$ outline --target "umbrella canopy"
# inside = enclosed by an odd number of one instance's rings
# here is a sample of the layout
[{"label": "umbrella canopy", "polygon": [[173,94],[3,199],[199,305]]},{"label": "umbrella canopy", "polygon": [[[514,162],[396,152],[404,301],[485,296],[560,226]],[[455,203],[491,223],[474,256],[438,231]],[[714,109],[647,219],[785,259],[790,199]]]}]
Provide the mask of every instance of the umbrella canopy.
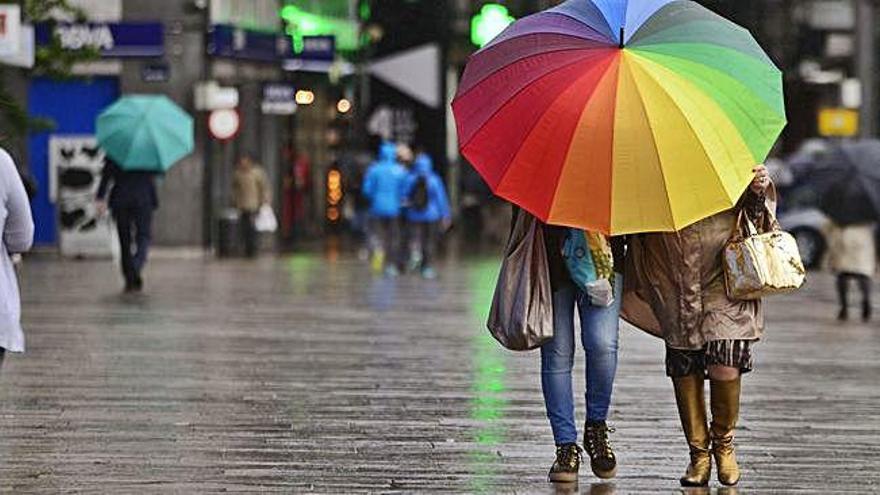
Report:
[{"label": "umbrella canopy", "polygon": [[848,225],[880,221],[880,140],[866,140],[857,142],[845,143],[830,153],[821,166],[815,168],[812,174],[814,183],[821,183],[823,187],[820,208],[839,225]]},{"label": "umbrella canopy", "polygon": [[165,172],[182,158],[192,152],[194,145],[194,127],[192,117],[165,96],[157,95],[134,95],[121,98],[102,113],[97,119],[97,139],[106,154],[126,170]]},{"label": "umbrella canopy", "polygon": [[618,234],[638,232],[678,230],[705,217],[734,206],[750,182],[754,166],[763,161],[786,123],[781,74],[747,31],[689,0],[573,0],[516,22],[470,59],[453,104],[462,153],[478,170],[496,194],[523,207],[546,222]]}]

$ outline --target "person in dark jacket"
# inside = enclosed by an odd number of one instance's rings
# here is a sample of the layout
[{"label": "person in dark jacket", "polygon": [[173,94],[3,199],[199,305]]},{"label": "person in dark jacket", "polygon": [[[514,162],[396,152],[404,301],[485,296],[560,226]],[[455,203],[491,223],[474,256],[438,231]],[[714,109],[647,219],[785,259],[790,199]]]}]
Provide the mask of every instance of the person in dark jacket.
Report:
[{"label": "person in dark jacket", "polygon": [[142,271],[147,259],[150,244],[153,212],[158,208],[158,198],[154,181],[155,174],[150,172],[126,171],[107,157],[97,195],[97,208],[100,216],[109,208],[117,225],[121,252],[121,262],[126,292],[137,292],[143,289]]},{"label": "person in dark jacket", "polygon": [[[575,421],[575,404],[572,387],[572,372],[575,356],[575,332],[574,313],[577,308],[581,326],[581,341],[586,357],[586,386],[585,395],[587,414],[584,429],[583,445],[589,457],[592,471],[598,478],[607,479],[616,476],[617,461],[609,439],[610,429],[606,422],[609,412],[618,359],[619,325],[620,308],[623,291],[623,276],[625,241],[620,237],[610,239],[610,248],[613,261],[613,300],[610,305],[594,302],[592,296],[575,284],[563,255],[563,247],[570,228],[541,224],[548,258],[548,268],[552,290],[554,338],[541,347],[541,381],[546,410],[556,445],[556,459],[548,475],[552,482],[577,482],[582,449],[578,446],[578,433]],[[513,221],[514,225],[521,211],[515,207]]]},{"label": "person in dark jacket", "polygon": [[420,153],[415,159],[411,170],[404,183],[404,195],[407,205],[406,215],[408,239],[413,242],[412,251],[411,262],[416,263],[424,278],[431,279],[436,276],[432,263],[438,234],[442,225],[449,225],[451,216],[448,198],[442,178],[434,171],[432,158],[425,153]]}]

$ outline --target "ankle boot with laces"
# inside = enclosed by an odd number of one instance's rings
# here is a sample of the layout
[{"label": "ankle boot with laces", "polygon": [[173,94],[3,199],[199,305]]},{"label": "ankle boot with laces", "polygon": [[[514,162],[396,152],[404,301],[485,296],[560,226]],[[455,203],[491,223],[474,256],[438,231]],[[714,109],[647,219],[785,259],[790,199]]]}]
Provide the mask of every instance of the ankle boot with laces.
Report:
[{"label": "ankle boot with laces", "polygon": [[602,479],[608,479],[612,478],[616,475],[617,467],[616,458],[609,439],[608,434],[615,431],[608,427],[605,421],[592,422],[588,420],[585,426],[584,441],[584,448],[589,456],[591,461],[591,469],[596,476]]},{"label": "ankle boot with laces", "polygon": [[578,475],[581,459],[581,449],[575,442],[557,446],[556,451],[556,459],[549,473],[549,478],[551,482],[562,482],[569,483],[578,481]]}]

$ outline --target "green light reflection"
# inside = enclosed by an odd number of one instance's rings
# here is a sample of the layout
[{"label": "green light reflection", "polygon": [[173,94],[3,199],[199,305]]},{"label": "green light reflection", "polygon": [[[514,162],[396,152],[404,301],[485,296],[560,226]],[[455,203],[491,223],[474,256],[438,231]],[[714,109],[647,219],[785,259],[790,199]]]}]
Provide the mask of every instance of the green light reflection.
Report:
[{"label": "green light reflection", "polygon": [[290,256],[287,261],[286,268],[290,276],[291,284],[295,295],[305,295],[307,292],[320,261],[315,255],[298,253]]},{"label": "green light reflection", "polygon": [[506,427],[501,423],[504,418],[508,402],[504,395],[507,389],[505,381],[506,369],[506,358],[503,350],[485,328],[499,268],[499,262],[496,258],[477,262],[470,266],[470,276],[473,293],[470,312],[474,322],[474,334],[471,340],[472,358],[474,372],[470,416],[477,423],[474,439],[476,446],[469,452],[469,463],[473,477],[471,481],[471,489],[475,492],[484,493],[492,491],[493,481],[498,474],[499,463],[498,446],[504,443],[506,436]]}]

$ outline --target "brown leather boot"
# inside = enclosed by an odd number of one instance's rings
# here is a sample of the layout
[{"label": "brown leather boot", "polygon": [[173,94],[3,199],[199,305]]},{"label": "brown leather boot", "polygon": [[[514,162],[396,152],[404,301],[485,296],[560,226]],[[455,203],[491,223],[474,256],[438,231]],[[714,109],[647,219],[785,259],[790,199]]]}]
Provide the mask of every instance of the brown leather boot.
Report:
[{"label": "brown leather boot", "polygon": [[690,457],[691,461],[684,476],[680,479],[681,485],[685,487],[707,487],[711,474],[710,440],[705,401],[704,376],[690,375],[689,376],[673,378],[675,393],[681,424],[690,449]]},{"label": "brown leather boot", "polygon": [[729,486],[736,485],[740,479],[741,473],[736,459],[734,445],[734,431],[738,420],[740,404],[741,382],[741,377],[730,381],[711,381],[711,402],[712,420],[710,433],[712,441],[712,450],[718,470],[718,481],[724,485]]}]

